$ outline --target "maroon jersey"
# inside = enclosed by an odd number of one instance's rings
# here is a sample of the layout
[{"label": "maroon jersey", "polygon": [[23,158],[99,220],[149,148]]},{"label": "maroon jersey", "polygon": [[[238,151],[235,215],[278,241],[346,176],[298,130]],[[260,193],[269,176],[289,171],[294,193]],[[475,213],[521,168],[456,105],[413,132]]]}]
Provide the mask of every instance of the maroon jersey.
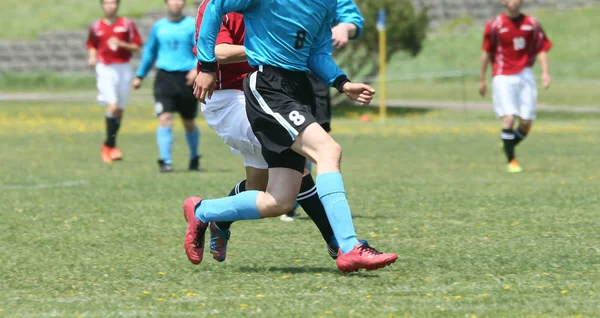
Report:
[{"label": "maroon jersey", "polygon": [[533,66],[535,62],[537,54],[550,50],[552,44],[545,34],[540,24],[534,17],[526,15],[522,15],[518,18],[512,19],[503,14],[490,21],[486,24],[484,33],[483,50],[491,54],[492,70],[492,75],[508,75],[520,73],[524,68]]},{"label": "maroon jersey", "polygon": [[[243,80],[247,74],[255,70],[246,62],[225,64],[218,64],[216,73],[217,81],[216,89],[234,89],[243,90]],[[223,16],[223,20],[220,31],[216,40],[216,45],[222,44],[243,45],[245,34],[245,28],[242,15],[238,13],[230,13]],[[195,38],[197,43],[198,36],[203,14],[209,1],[207,0],[202,2],[198,9],[196,21],[196,33]],[[196,46],[193,47],[194,54],[196,54]],[[198,64],[198,71],[201,69]]]},{"label": "maroon jersey", "polygon": [[132,53],[124,48],[110,47],[108,41],[111,37],[115,37],[124,42],[142,45],[142,41],[134,22],[127,18],[120,17],[112,24],[108,24],[103,18],[96,21],[90,26],[87,44],[87,49],[94,48],[97,50],[98,61],[103,64],[111,64],[126,63],[130,61]]}]

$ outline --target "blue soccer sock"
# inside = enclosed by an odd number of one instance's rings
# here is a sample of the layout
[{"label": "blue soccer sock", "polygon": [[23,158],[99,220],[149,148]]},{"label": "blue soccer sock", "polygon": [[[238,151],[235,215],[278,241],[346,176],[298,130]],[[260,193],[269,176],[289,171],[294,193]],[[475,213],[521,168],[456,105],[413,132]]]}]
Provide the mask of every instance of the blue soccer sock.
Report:
[{"label": "blue soccer sock", "polygon": [[198,149],[200,137],[200,132],[197,126],[192,132],[190,132],[186,131],[186,137],[190,152],[190,159],[194,159],[198,157]]},{"label": "blue soccer sock", "polygon": [[259,191],[245,191],[233,196],[217,199],[203,200],[200,205],[196,208],[195,215],[197,219],[205,223],[212,222],[222,222],[243,220],[260,219],[261,217],[258,212],[256,205],[256,201]]},{"label": "blue soccer sock", "polygon": [[349,206],[346,197],[342,177],[338,171],[333,173],[325,173],[318,176],[316,180],[317,190],[323,205],[337,241],[343,253],[349,253],[359,242],[357,239]]},{"label": "blue soccer sock", "polygon": [[163,127],[159,126],[157,130],[157,142],[159,150],[160,159],[164,161],[165,163],[170,164],[172,163],[171,158],[171,152],[173,140],[172,133],[172,127]]}]

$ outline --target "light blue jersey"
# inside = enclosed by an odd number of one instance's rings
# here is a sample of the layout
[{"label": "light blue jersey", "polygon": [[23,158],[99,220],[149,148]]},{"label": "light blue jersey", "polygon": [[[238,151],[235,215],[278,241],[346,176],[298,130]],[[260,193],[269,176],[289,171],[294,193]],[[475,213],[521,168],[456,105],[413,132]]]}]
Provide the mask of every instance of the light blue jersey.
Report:
[{"label": "light blue jersey", "polygon": [[364,19],[355,3],[351,0],[337,0],[336,15],[334,21],[334,25],[341,23],[351,23],[357,26],[357,30],[356,35],[350,39],[355,39],[359,37],[362,33],[364,23]]},{"label": "light blue jersey", "polygon": [[166,18],[160,20],[155,23],[152,29],[148,40],[144,48],[141,63],[137,71],[136,76],[144,79],[156,61],[156,68],[168,71],[188,71],[195,68],[197,61],[192,51],[195,44],[195,19],[190,17],[186,17],[177,22],[172,21]]},{"label": "light blue jersey", "polygon": [[231,12],[238,12],[244,15],[246,32],[244,45],[250,66],[268,65],[294,71],[311,71],[319,80],[332,86],[337,78],[345,75],[333,60],[331,56],[331,27],[336,16],[337,0],[210,0],[204,13],[198,39],[197,56],[199,61],[209,67],[216,61],[214,51],[216,38],[222,22],[222,15]]}]

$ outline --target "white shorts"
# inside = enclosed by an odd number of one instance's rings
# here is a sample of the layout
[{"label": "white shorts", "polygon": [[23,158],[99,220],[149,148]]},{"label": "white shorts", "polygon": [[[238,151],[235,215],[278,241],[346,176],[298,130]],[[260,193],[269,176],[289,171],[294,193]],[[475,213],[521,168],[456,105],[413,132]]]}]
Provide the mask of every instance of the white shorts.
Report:
[{"label": "white shorts", "polygon": [[268,165],[262,155],[262,149],[260,144],[253,132],[247,117],[246,112],[244,92],[240,90],[229,89],[231,90],[218,90],[214,91],[211,99],[207,99],[207,103],[201,105],[201,111],[209,127],[213,129],[225,143],[231,147],[232,152],[241,154],[245,166],[260,169],[267,169]]},{"label": "white shorts", "polygon": [[525,68],[520,73],[512,75],[496,75],[493,79],[493,100],[496,116],[499,118],[509,115],[514,115],[526,120],[532,120],[536,118],[537,94],[537,88],[535,78],[531,68]]},{"label": "white shorts", "polygon": [[133,77],[133,72],[130,63],[116,64],[111,64],[107,65],[99,63],[96,65],[97,87],[99,92],[97,98],[98,102],[101,104],[117,104],[119,109],[125,109],[130,87]]}]

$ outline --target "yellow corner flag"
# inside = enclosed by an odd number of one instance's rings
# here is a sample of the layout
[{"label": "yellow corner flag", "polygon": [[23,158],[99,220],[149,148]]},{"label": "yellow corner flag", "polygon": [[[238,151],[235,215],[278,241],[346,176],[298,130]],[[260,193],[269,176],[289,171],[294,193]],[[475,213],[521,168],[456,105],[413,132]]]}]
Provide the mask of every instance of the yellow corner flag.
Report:
[{"label": "yellow corner flag", "polygon": [[384,9],[380,9],[378,16],[377,23],[377,27],[379,35],[379,81],[380,85],[379,92],[379,109],[381,121],[385,121],[386,117],[386,72],[387,50],[386,41],[387,43],[386,32],[386,13]]}]

